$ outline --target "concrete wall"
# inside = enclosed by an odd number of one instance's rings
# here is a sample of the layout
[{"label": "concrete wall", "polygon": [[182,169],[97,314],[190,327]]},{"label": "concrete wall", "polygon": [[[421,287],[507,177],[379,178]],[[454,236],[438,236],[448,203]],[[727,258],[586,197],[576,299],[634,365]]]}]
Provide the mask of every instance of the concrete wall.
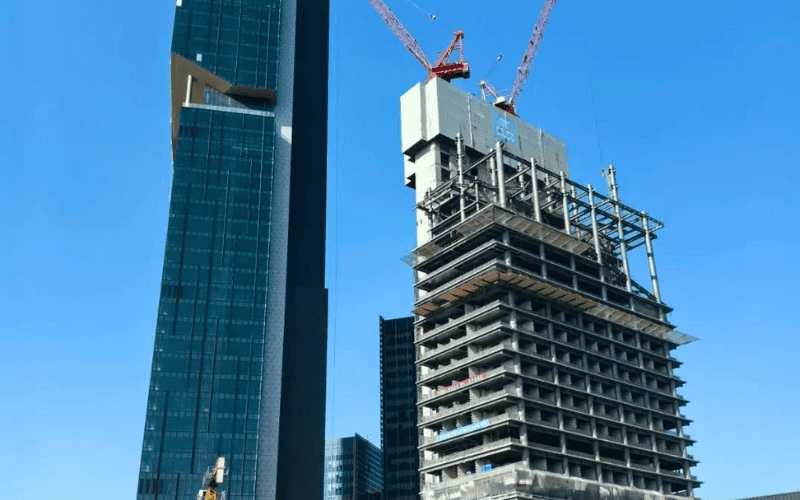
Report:
[{"label": "concrete wall", "polygon": [[[402,151],[406,155],[404,165],[405,185],[416,190],[416,203],[421,202],[427,193],[455,175],[457,171],[455,145],[456,136],[460,132],[464,138],[466,167],[496,147],[497,141],[502,142],[505,151],[524,159],[536,158],[537,162],[552,171],[569,173],[566,146],[564,142],[523,120],[443,80],[436,78],[424,83],[418,83],[401,97]],[[430,223],[423,212],[417,210],[418,246],[430,240]],[[442,161],[442,152],[449,157],[449,165]],[[488,180],[488,170],[478,174]]]},{"label": "concrete wall", "polygon": [[437,78],[424,83],[418,83],[401,97],[402,141],[402,152],[412,159],[411,164],[406,163],[406,177],[414,173],[414,160],[420,151],[431,141],[439,135],[454,141],[458,132],[463,134],[466,146],[480,154],[485,153],[494,148],[497,141],[503,142],[506,151],[526,159],[534,157],[552,170],[569,172],[566,147],[564,142],[518,117],[500,109],[474,95],[468,93],[443,80]]},{"label": "concrete wall", "polygon": [[[439,486],[426,484],[426,490],[422,495],[422,500],[479,500],[505,494],[509,500],[546,497],[555,500],[661,500],[687,498],[656,492],[569,477],[563,475],[515,467],[478,475],[473,478]],[[512,492],[516,492],[518,496],[513,496]]]}]

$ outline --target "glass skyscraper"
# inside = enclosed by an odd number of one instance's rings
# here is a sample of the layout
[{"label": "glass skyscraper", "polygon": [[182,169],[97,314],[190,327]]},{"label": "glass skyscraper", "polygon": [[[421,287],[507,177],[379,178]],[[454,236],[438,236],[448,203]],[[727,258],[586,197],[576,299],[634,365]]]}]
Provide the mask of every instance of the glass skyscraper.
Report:
[{"label": "glass skyscraper", "polygon": [[380,316],[379,320],[380,336],[381,417],[381,440],[383,452],[383,490],[385,500],[419,500],[419,479],[418,422],[416,374],[413,316],[387,320]]},{"label": "glass skyscraper", "polygon": [[353,437],[326,439],[325,444],[324,495],[323,500],[373,500],[381,498],[382,480],[382,450],[358,434]]},{"label": "glass skyscraper", "polygon": [[173,178],[165,256],[138,487],[138,499],[195,500],[205,471],[220,455],[225,457],[230,471],[223,488],[229,500],[321,498],[323,490],[325,382],[327,337],[327,295],[324,280],[328,34],[328,0],[177,0],[171,55]]}]

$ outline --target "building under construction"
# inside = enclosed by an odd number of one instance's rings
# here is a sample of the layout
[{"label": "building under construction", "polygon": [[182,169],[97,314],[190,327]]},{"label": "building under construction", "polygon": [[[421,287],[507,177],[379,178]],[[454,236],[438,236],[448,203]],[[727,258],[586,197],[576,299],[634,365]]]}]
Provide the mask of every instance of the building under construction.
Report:
[{"label": "building under construction", "polygon": [[[565,143],[509,113],[436,78],[411,88],[401,99],[402,133],[406,185],[416,190],[417,246],[409,257],[414,270],[416,364],[421,493],[423,500],[564,498],[575,499],[657,499],[692,496],[700,483],[689,471],[697,462],[686,450],[694,442],[684,431],[690,421],[680,413],[687,401],[676,392],[684,382],[673,373],[680,364],[670,351],[694,339],[676,331],[666,318],[671,309],[661,301],[652,246],[661,222],[620,202],[613,167],[608,170],[609,196],[570,179]],[[646,288],[632,280],[627,254],[639,246],[646,248],[651,286]]]}]

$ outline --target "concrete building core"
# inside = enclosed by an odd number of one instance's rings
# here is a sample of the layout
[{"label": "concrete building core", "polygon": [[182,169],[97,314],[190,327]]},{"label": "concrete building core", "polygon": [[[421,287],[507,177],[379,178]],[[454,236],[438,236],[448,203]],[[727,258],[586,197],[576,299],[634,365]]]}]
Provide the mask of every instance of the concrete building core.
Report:
[{"label": "concrete building core", "polygon": [[[692,496],[700,483],[689,471],[697,462],[686,450],[694,442],[683,430],[690,421],[679,410],[688,402],[675,392],[684,382],[673,373],[681,363],[671,356],[672,349],[696,339],[676,331],[666,318],[671,309],[661,301],[652,243],[663,223],[620,202],[613,167],[609,168],[610,197],[570,180],[565,143],[536,127],[441,80],[418,84],[401,97],[402,133],[406,185],[416,190],[417,246],[407,258],[414,268],[416,365],[421,494],[423,500],[466,499],[661,499]],[[646,247],[651,285],[650,291],[631,278],[627,253],[640,246]]]}]

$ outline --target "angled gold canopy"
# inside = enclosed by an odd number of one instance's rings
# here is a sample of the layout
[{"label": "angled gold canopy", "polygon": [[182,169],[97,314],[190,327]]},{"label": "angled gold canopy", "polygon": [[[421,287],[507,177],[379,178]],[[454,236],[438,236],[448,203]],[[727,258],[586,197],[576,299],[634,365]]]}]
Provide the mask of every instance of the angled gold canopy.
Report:
[{"label": "angled gold canopy", "polygon": [[[176,143],[180,127],[180,112],[182,105],[188,99],[191,104],[203,104],[204,87],[209,86],[226,95],[233,96],[239,96],[263,99],[271,103],[276,102],[277,92],[272,89],[234,85],[217,75],[176,53],[171,52],[171,115],[173,156],[175,153]],[[187,94],[187,88],[190,74],[192,85],[191,91]]]}]

